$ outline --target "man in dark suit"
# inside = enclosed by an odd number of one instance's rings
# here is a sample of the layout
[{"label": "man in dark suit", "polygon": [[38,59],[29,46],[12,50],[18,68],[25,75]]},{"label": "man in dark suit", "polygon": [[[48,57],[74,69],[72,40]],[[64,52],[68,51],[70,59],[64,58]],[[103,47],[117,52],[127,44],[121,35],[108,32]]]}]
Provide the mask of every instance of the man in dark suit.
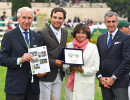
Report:
[{"label": "man in dark suit", "polygon": [[39,95],[40,91],[39,86],[39,80],[38,76],[40,76],[44,75],[44,73],[42,74],[33,75],[33,77],[34,81],[31,82],[32,75],[31,72],[30,64],[29,62],[33,60],[32,57],[32,55],[28,53],[28,48],[32,48],[35,45],[39,46],[43,45],[43,42],[42,42],[39,34],[37,34],[29,29],[32,23],[33,19],[33,10],[27,7],[23,7],[19,9],[18,10],[17,14],[18,18],[19,26],[12,30],[5,33],[1,44],[0,57],[0,65],[8,67],[7,68],[6,81],[5,88],[6,96],[6,100],[39,100]]},{"label": "man in dark suit", "polygon": [[[119,20],[118,26],[116,27],[120,28],[118,29],[128,35],[130,35],[130,30],[129,32],[130,27],[129,29],[130,23],[130,22],[129,22],[125,20]],[[130,82],[129,84],[128,90],[128,94],[129,100],[130,100]],[[129,81],[130,79],[130,68],[129,70]]]},{"label": "man in dark suit", "polygon": [[97,74],[97,78],[99,79],[102,93],[103,99],[104,100],[128,100],[128,87],[129,83],[128,70],[128,61],[130,60],[128,56],[129,54],[130,48],[129,41],[129,37],[118,29],[117,27],[119,20],[118,22],[118,17],[116,13],[111,11],[109,12],[107,12],[104,17],[105,19],[105,21],[104,22],[108,30],[108,32],[98,37],[97,44],[98,49],[100,57],[100,68],[98,73]]},{"label": "man in dark suit", "polygon": [[62,62],[64,61],[59,60],[60,55],[62,48],[64,48],[66,44],[67,36],[68,33],[66,29],[61,28],[61,27],[63,23],[66,18],[66,11],[64,9],[60,8],[56,7],[58,8],[54,8],[51,12],[51,24],[48,26],[44,28],[37,32],[42,36],[43,40],[43,41],[47,47],[48,54],[50,66],[51,72],[47,73],[44,77],[40,78],[40,100],[50,100],[50,97],[53,100],[59,100],[61,99],[62,87],[63,73]]}]

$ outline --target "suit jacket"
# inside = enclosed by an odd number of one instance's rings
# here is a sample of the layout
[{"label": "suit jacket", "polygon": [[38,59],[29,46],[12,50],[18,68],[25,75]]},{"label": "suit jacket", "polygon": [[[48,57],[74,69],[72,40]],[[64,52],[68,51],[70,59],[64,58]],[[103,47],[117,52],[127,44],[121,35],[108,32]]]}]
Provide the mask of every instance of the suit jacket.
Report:
[{"label": "suit jacket", "polygon": [[[66,88],[66,85],[65,87],[65,99],[68,100],[94,100],[95,86],[95,75],[96,73],[99,69],[99,56],[98,51],[96,45],[91,43],[92,42],[88,42],[87,47],[86,46],[85,50],[83,54],[84,64],[82,67],[84,71],[85,72],[81,73],[77,71],[75,72],[74,87],[74,92],[72,92],[71,93],[70,88]],[[64,63],[63,68],[64,72],[65,70],[65,86],[67,82],[67,81],[70,74],[69,65],[65,65]],[[67,48],[74,48],[73,43],[71,42],[69,43],[67,43]],[[90,91],[91,89],[91,93]]]},{"label": "suit jacket", "polygon": [[56,59],[59,59],[62,48],[64,48],[66,46],[66,42],[68,33],[67,30],[62,28],[61,31],[62,35],[61,33],[61,39],[60,44],[58,41],[55,35],[51,29],[50,26],[48,26],[44,28],[37,32],[41,35],[41,36],[45,45],[47,46],[47,48],[49,60],[51,72],[48,72],[47,75],[39,79],[42,81],[44,81],[51,82],[55,80],[58,72],[58,69],[60,69],[61,80],[62,79],[63,81],[63,76],[64,76],[63,72],[63,68],[61,67],[56,67],[55,62]]},{"label": "suit jacket", "polygon": [[[6,81],[5,88],[5,92],[9,94],[18,94],[25,93],[26,90],[28,86],[32,88],[32,92],[35,94],[39,93],[40,92],[39,87],[39,78],[34,75],[34,81],[35,82],[31,83],[31,74],[30,63],[28,62],[24,62],[21,67],[18,65],[17,64],[17,58],[22,57],[24,53],[27,53],[28,51],[28,49],[23,36],[19,28],[20,27],[18,27],[14,29],[5,33],[2,41],[0,53],[0,65],[8,67],[7,68]],[[35,45],[39,46],[43,45],[42,41],[41,40],[40,35],[30,30],[29,35],[30,33],[30,47],[34,47],[32,46]]]},{"label": "suit jacket", "polygon": [[129,82],[128,75],[128,68],[127,64],[129,59],[128,60],[129,50],[130,50],[129,47],[130,47],[129,43],[129,39],[128,35],[125,34],[119,30],[118,30],[113,39],[110,45],[109,49],[107,49],[107,34],[104,34],[98,37],[97,44],[98,49],[100,57],[100,68],[98,74],[97,72],[97,77],[100,73],[103,77],[110,77],[114,74],[117,78],[117,79],[112,87],[116,87],[123,88],[128,87],[128,80]]}]

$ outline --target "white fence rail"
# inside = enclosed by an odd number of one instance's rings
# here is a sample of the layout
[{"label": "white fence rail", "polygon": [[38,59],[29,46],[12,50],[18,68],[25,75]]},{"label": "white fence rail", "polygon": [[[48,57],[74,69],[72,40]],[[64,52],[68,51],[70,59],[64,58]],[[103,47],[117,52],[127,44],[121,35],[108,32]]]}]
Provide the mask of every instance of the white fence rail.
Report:
[{"label": "white fence rail", "polygon": [[[1,46],[1,42],[3,38],[3,35],[8,31],[15,28],[16,26],[14,25],[19,23],[15,21],[16,22],[10,21],[0,21],[0,44]],[[30,28],[31,30],[36,31],[37,31],[37,22],[33,22]]]}]

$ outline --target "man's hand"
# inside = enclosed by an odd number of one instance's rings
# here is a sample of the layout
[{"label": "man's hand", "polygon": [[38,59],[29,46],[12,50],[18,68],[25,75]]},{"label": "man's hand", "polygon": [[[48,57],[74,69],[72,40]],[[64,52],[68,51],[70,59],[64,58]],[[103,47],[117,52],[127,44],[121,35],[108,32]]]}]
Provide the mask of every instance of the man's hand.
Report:
[{"label": "man's hand", "polygon": [[61,63],[65,61],[60,60],[55,60],[55,64],[58,68],[59,67],[63,64]]},{"label": "man's hand", "polygon": [[110,88],[114,83],[113,79],[110,77],[102,77],[99,79],[102,85],[106,88]]},{"label": "man's hand", "polygon": [[108,86],[112,86],[114,83],[114,79],[113,81],[112,77],[106,77],[106,82]]},{"label": "man's hand", "polygon": [[107,78],[105,77],[101,77],[99,80],[102,85],[106,88],[110,88],[110,87],[107,83]]},{"label": "man's hand", "polygon": [[43,72],[45,73],[40,73],[36,74],[36,76],[41,77],[45,76],[47,73],[48,72]]},{"label": "man's hand", "polygon": [[24,63],[26,60],[28,62],[33,61],[32,55],[28,53],[24,53],[24,54],[20,59],[20,63]]},{"label": "man's hand", "polygon": [[99,79],[100,83],[104,86],[105,83],[106,85],[106,77],[102,77],[100,78]]}]

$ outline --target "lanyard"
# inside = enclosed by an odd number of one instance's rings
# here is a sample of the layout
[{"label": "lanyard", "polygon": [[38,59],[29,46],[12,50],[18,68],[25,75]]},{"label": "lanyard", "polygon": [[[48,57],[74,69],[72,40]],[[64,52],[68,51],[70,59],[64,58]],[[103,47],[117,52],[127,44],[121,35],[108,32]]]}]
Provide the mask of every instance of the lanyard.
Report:
[{"label": "lanyard", "polygon": [[30,45],[30,41],[29,41],[29,45],[28,45],[26,39],[24,38],[27,48],[30,48],[30,46],[29,46]]}]

